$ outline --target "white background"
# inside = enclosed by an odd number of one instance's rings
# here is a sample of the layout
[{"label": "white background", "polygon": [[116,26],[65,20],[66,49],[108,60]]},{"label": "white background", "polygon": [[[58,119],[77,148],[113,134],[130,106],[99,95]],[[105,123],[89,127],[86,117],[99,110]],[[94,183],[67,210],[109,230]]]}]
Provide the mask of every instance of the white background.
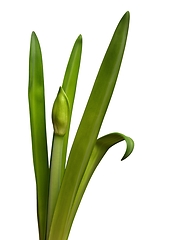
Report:
[{"label": "white background", "polygon": [[101,129],[100,136],[115,131],[131,136],[135,142],[135,148],[133,154],[123,162],[119,161],[125,150],[125,144],[121,143],[109,151],[92,178],[76,216],[70,235],[69,240],[129,240],[169,239],[169,166],[168,162],[169,134],[169,70],[169,26],[168,1],[144,0],[140,1],[124,0],[110,1],[106,0],[96,1],[89,0],[81,1],[70,0],[54,1],[11,1],[0,1],[0,146],[1,151],[0,164],[0,238],[4,240],[16,239],[23,240],[38,239],[38,233],[36,217],[36,197],[34,176],[32,160],[27,89],[28,85],[28,70],[29,48],[31,32],[35,30],[40,42],[43,56],[46,96],[46,107],[49,150],[51,145],[52,132],[51,115],[51,108],[59,86],[61,85],[68,59],[75,40],[80,33],[83,37],[83,51],[73,118],[71,136],[72,141],[101,62],[116,26],[124,13],[129,10],[131,15],[129,34],[121,69],[114,93]]}]

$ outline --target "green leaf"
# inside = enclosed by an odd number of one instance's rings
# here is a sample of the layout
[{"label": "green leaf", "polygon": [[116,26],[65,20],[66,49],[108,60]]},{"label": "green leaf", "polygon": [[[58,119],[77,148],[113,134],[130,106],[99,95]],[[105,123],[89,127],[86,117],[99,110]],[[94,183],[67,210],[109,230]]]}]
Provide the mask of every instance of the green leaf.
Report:
[{"label": "green leaf", "polygon": [[65,74],[62,86],[69,100],[70,107],[71,111],[72,111],[74,99],[76,88],[77,80],[80,66],[82,47],[82,37],[83,36],[79,35],[75,42],[69,59],[65,73]]},{"label": "green leaf", "polygon": [[[78,75],[80,65],[82,46],[82,37],[83,36],[79,35],[74,44],[67,66],[62,86],[60,89],[59,94],[55,100],[52,112],[52,118],[54,125],[54,130],[52,146],[51,161],[50,181],[49,196],[48,214],[47,231],[47,236],[48,236],[55,207],[65,168],[66,155],[67,149],[67,145],[69,132],[71,117],[73,106],[76,87]],[[62,134],[64,136],[58,136]]]},{"label": "green leaf", "polygon": [[32,145],[34,168],[36,181],[37,195],[37,206],[38,220],[40,239],[45,240],[46,230],[47,212],[48,194],[49,176],[48,157],[47,144],[46,131],[45,108],[44,86],[43,71],[42,58],[40,46],[37,37],[33,31],[31,38],[30,50],[29,67],[29,82],[28,95],[29,99],[30,119],[31,129]]},{"label": "green leaf", "polygon": [[82,49],[82,37],[83,36],[79,35],[75,42],[69,59],[65,73],[64,79],[63,82],[62,87],[66,94],[69,101],[70,113],[70,118],[68,127],[66,135],[64,137],[64,145],[62,163],[62,176],[63,176],[65,168],[66,157],[68,140],[70,124],[71,122],[71,117],[73,108],[74,100],[76,89],[77,82],[80,65]]},{"label": "green leaf", "polygon": [[111,97],[114,89],[120,67],[123,55],[127,37],[129,24],[129,12],[127,12],[120,21],[116,29],[112,39],[106,53],[102,63],[89,99],[80,124],[73,144],[71,150],[59,194],[56,206],[49,236],[49,240],[60,239],[64,240],[67,239],[69,228],[66,228],[69,219],[69,215],[73,205],[81,180],[83,176],[89,160],[91,154],[95,145],[100,128],[109,103]]},{"label": "green leaf", "polygon": [[102,137],[98,139],[93,150],[91,155],[87,166],[82,179],[81,181],[73,203],[72,208],[70,212],[68,221],[67,222],[66,229],[70,229],[75,215],[81,200],[89,181],[98,165],[110,147],[111,147],[120,142],[124,140],[126,143],[126,150],[121,160],[123,160],[129,156],[132,152],[134,147],[134,143],[132,139],[131,138],[124,135],[116,132],[117,133],[112,133],[108,135]]}]

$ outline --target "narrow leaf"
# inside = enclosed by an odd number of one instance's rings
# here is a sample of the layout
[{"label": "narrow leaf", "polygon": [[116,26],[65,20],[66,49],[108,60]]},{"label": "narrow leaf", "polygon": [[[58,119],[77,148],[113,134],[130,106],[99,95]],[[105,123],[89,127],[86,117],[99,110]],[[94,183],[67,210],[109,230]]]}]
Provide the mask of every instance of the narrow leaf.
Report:
[{"label": "narrow leaf", "polygon": [[62,163],[62,176],[63,176],[65,168],[66,157],[68,140],[70,124],[71,122],[71,117],[73,108],[74,100],[76,89],[77,82],[80,65],[82,49],[82,37],[83,36],[79,35],[75,42],[69,59],[66,70],[62,86],[67,96],[69,101],[70,113],[70,118],[68,127],[66,135],[64,137],[64,145]]},{"label": "narrow leaf", "polygon": [[31,38],[30,50],[29,67],[29,82],[28,95],[29,99],[30,119],[31,129],[32,143],[33,159],[35,175],[36,180],[37,196],[37,208],[39,229],[40,239],[45,240],[46,229],[47,211],[48,192],[49,176],[48,158],[47,145],[46,131],[45,108],[44,85],[42,59],[40,46],[37,37],[33,31]]},{"label": "narrow leaf", "polygon": [[69,100],[70,108],[72,111],[74,99],[76,87],[79,70],[81,57],[82,47],[82,37],[83,36],[79,35],[75,42],[69,59],[65,73],[65,74],[62,86]]},{"label": "narrow leaf", "polygon": [[70,230],[74,217],[78,208],[84,193],[89,181],[98,165],[110,147],[111,147],[120,142],[124,140],[126,143],[126,150],[121,160],[123,160],[129,156],[132,152],[134,147],[134,143],[132,139],[131,138],[124,135],[116,132],[117,133],[112,133],[108,135],[102,137],[98,139],[93,150],[91,155],[87,166],[82,179],[81,181],[72,206],[67,224],[65,228]]},{"label": "narrow leaf", "polygon": [[[78,75],[80,65],[82,46],[82,36],[80,35],[76,40],[72,49],[69,60],[67,66],[63,82],[62,87],[60,87],[59,94],[55,100],[52,112],[52,119],[54,126],[54,130],[52,146],[51,159],[51,163],[49,197],[48,213],[47,230],[47,235],[48,237],[50,228],[51,222],[53,216],[56,203],[62,180],[64,174],[68,139],[71,117],[73,106],[76,87]],[[58,134],[62,135],[64,136],[58,136]]]},{"label": "narrow leaf", "polygon": [[67,232],[70,229],[65,229],[66,224],[68,220],[71,209],[80,183],[84,173],[94,146],[105,114],[112,94],[114,89],[120,67],[123,55],[126,42],[129,24],[129,12],[127,12],[122,18],[117,27],[114,34],[104,58],[102,63],[93,88],[80,124],[68,159],[68,162],[63,179],[55,210],[54,215],[52,222],[49,240],[60,239],[64,240],[67,239]]}]

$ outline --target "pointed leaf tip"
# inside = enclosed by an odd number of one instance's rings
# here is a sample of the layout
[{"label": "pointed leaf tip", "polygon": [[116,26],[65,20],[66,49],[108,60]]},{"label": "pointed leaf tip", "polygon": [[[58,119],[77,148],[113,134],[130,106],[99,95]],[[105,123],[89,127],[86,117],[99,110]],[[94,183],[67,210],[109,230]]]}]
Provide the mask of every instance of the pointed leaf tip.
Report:
[{"label": "pointed leaf tip", "polygon": [[36,34],[33,30],[31,35],[33,36],[34,35],[36,35]]},{"label": "pointed leaf tip", "polygon": [[130,12],[128,10],[123,16],[120,21],[119,23],[123,21],[127,23],[129,26],[130,16]]},{"label": "pointed leaf tip", "polygon": [[77,37],[76,42],[77,43],[82,44],[82,35],[81,34]]},{"label": "pointed leaf tip", "polygon": [[126,142],[126,149],[125,153],[122,158],[121,161],[125,160],[132,152],[134,148],[134,143],[133,139],[129,138],[131,137],[126,137],[126,135],[124,139]]},{"label": "pointed leaf tip", "polygon": [[82,41],[82,37],[81,33],[78,37],[78,40],[81,41]]},{"label": "pointed leaf tip", "polygon": [[130,12],[129,11],[125,11],[127,12],[123,15],[122,19],[123,17],[130,18]]},{"label": "pointed leaf tip", "polygon": [[31,43],[33,40],[37,40],[38,42],[38,39],[36,33],[33,31],[32,30],[31,37]]}]

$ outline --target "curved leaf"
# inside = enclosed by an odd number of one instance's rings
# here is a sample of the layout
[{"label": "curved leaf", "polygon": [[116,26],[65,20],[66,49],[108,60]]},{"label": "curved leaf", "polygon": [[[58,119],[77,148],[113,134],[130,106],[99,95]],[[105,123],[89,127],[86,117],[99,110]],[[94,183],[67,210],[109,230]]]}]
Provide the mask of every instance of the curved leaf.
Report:
[{"label": "curved leaf", "polygon": [[66,229],[70,229],[75,215],[80,203],[86,188],[89,182],[89,181],[98,165],[108,150],[109,148],[122,141],[126,141],[126,150],[121,160],[123,160],[129,156],[132,152],[134,148],[134,142],[131,138],[124,135],[120,133],[115,132],[104,136],[98,139],[93,150],[91,155],[87,166],[77,192],[70,213],[66,226]]},{"label": "curved leaf", "polygon": [[97,139],[98,134],[105,114],[114,89],[121,64],[126,42],[128,32],[129,22],[129,12],[127,12],[120,21],[116,29],[108,48],[95,81],[95,83],[90,96],[73,144],[71,150],[68,160],[68,162],[63,179],[58,198],[56,205],[49,236],[49,240],[60,239],[64,240],[67,239],[67,233],[70,230],[65,228],[65,224],[68,220],[69,215],[80,183],[88,163],[91,154]]}]

